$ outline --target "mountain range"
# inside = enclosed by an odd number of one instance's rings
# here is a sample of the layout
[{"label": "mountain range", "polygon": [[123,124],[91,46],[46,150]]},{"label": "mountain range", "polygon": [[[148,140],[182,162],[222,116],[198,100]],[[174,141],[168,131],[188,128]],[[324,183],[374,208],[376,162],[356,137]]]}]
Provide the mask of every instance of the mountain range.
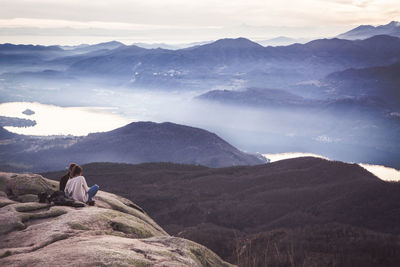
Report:
[{"label": "mountain range", "polygon": [[290,83],[313,79],[319,79],[332,72],[348,69],[392,64],[400,60],[400,38],[385,36],[376,36],[365,40],[354,41],[335,39],[317,40],[304,44],[298,44],[282,47],[264,47],[245,38],[231,39],[222,39],[212,43],[190,48],[172,51],[160,49],[149,50],[133,46],[117,49],[110,54],[78,60],[69,66],[67,72],[80,76],[94,76],[105,75],[111,79],[115,76],[134,87],[155,87],[166,88],[170,86],[187,87],[189,82],[195,85],[201,81],[214,84],[224,79],[230,80],[233,78],[246,80],[249,85],[264,84],[269,79],[269,84],[280,83],[280,87]]},{"label": "mountain range", "polygon": [[75,46],[59,46],[64,50],[69,50],[74,52],[75,53],[85,53],[92,52],[100,50],[112,50],[121,47],[126,46],[122,43],[117,41],[109,41],[111,42],[106,42],[92,45],[84,44],[79,45]]},{"label": "mountain range", "polygon": [[374,26],[368,25],[361,25],[347,32],[338,35],[338,38],[343,39],[355,40],[356,39],[364,39],[369,38],[376,35],[389,35],[393,36],[400,37],[400,22],[396,21],[393,21],[385,25]]},{"label": "mountain range", "polygon": [[278,37],[277,37],[269,39],[257,41],[257,43],[258,43],[264,46],[285,46],[297,43],[305,43],[311,40],[304,38],[292,38],[284,36],[280,36]]},{"label": "mountain range", "polygon": [[[29,71],[37,72],[39,77],[42,71],[51,70],[58,71],[82,83],[96,80],[101,83],[137,88],[180,89],[191,90],[220,85],[229,86],[240,80],[246,86],[265,87],[266,83],[270,87],[283,89],[295,83],[324,78],[328,74],[350,68],[362,68],[394,64],[400,60],[400,38],[384,35],[379,35],[363,40],[321,39],[302,44],[274,47],[264,47],[257,43],[244,38],[230,39],[221,39],[214,42],[187,48],[175,50],[159,49],[147,49],[133,45],[127,46],[117,43],[108,43],[71,49],[62,49],[56,46],[50,47],[1,45],[0,50],[0,56],[3,60],[0,72],[15,72],[13,77],[2,77],[5,84],[17,83]],[[46,82],[45,76],[42,81]],[[88,51],[83,53],[78,51]]]},{"label": "mountain range", "polygon": [[[296,109],[313,110],[316,112],[329,111],[334,112],[351,110],[353,114],[360,113],[367,115],[370,113],[388,115],[391,111],[385,101],[399,104],[396,97],[396,92],[393,85],[389,92],[384,92],[380,91],[378,96],[378,90],[372,86],[366,89],[363,77],[361,77],[357,85],[346,84],[346,80],[340,77],[342,73],[334,73],[325,79],[330,82],[329,87],[336,87],[336,94],[332,94],[332,98],[322,99],[317,99],[305,98],[285,90],[264,88],[247,88],[239,91],[229,90],[213,90],[200,95],[195,99],[217,102],[223,104],[261,108]],[[372,82],[379,83],[375,76],[368,76]],[[348,82],[357,82],[353,77],[349,77]],[[360,94],[359,90],[369,90],[370,91]],[[351,88],[360,88],[352,93]],[[383,72],[390,77],[391,72]],[[392,67],[381,67],[386,70]],[[347,70],[343,72],[344,74],[352,70]],[[333,83],[340,80],[338,84]],[[342,89],[342,93],[337,91]],[[346,95],[345,98],[340,96]],[[396,84],[393,78],[394,85]]]},{"label": "mountain range", "polygon": [[214,90],[210,91],[198,96],[197,99],[201,100],[214,101],[224,104],[241,105],[252,107],[285,107],[290,106],[292,107],[306,105],[311,103],[302,97],[286,91],[280,89],[258,88],[248,88],[239,91],[227,90]]},{"label": "mountain range", "polygon": [[386,66],[379,66],[366,68],[356,69],[353,68],[338,72],[333,73],[327,76],[323,81],[325,85],[331,88],[334,88],[333,94],[337,96],[345,95],[353,97],[358,97],[373,96],[378,97],[391,105],[396,110],[400,110],[400,79],[399,75],[400,71],[400,62]]}]

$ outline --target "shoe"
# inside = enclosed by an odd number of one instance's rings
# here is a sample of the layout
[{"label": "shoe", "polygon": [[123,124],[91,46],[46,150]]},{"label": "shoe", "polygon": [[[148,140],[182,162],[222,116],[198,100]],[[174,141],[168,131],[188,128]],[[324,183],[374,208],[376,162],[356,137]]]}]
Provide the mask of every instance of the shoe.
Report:
[{"label": "shoe", "polygon": [[95,205],[95,201],[91,200],[93,201],[89,201],[86,203],[90,206],[94,206]]}]

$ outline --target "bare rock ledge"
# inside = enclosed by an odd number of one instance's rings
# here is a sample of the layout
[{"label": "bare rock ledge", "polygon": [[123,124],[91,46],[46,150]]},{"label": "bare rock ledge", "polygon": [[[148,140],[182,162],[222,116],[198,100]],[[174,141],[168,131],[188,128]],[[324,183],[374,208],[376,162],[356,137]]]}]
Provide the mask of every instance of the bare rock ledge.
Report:
[{"label": "bare rock ledge", "polygon": [[37,194],[44,191],[50,193],[58,188],[58,183],[36,174],[21,174],[0,172],[0,266],[234,266],[223,261],[214,253],[205,247],[189,240],[170,236],[139,207],[131,201],[110,193],[99,191],[96,200],[96,205],[77,208],[38,203]]}]

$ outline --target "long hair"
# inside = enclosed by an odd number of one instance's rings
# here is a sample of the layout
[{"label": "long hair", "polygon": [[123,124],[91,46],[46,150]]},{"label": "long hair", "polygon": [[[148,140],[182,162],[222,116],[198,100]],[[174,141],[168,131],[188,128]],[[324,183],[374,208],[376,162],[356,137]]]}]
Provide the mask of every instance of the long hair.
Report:
[{"label": "long hair", "polygon": [[74,167],[78,165],[79,164],[73,163],[71,163],[69,167],[68,176],[71,177],[72,177],[72,171]]},{"label": "long hair", "polygon": [[81,174],[83,170],[84,169],[80,166],[76,164],[72,169],[71,174],[71,176],[72,178],[77,176]]}]

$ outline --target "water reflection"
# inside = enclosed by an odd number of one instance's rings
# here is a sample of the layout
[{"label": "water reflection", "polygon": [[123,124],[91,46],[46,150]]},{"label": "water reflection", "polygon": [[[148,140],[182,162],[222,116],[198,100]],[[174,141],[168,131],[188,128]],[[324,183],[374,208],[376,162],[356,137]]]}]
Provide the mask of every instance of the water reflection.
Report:
[{"label": "water reflection", "polygon": [[[128,124],[131,121],[115,113],[117,110],[113,108],[97,107],[62,107],[37,103],[25,102],[13,102],[9,103],[4,103],[0,104],[0,116],[13,117],[35,120],[38,123],[32,127],[3,127],[11,132],[27,135],[69,135],[82,136],[92,132],[99,132],[108,131]],[[31,110],[35,113],[31,115],[22,114],[27,109]]]},{"label": "water reflection", "polygon": [[387,181],[400,181],[400,171],[396,169],[379,165],[375,165],[360,163],[359,165],[366,169],[370,172],[374,174],[380,178]]},{"label": "water reflection", "polygon": [[[380,165],[373,165],[369,164],[359,163],[359,165],[367,170],[372,173],[379,178],[386,181],[400,181],[400,171],[396,169]],[[265,154],[262,155],[264,156],[271,160],[271,162],[287,159],[301,157],[305,157],[309,156],[327,159],[326,157],[319,155],[311,153],[293,152],[289,152],[287,153]]]},{"label": "water reflection", "polygon": [[[27,135],[69,135],[82,136],[92,132],[98,132],[109,131],[123,126],[133,121],[117,114],[118,110],[114,108],[104,107],[62,107],[37,103],[27,102],[12,102],[10,103],[4,103],[0,104],[0,116],[13,117],[34,120],[38,123],[32,127],[3,127],[8,130],[15,133]],[[400,181],[400,170],[379,165],[373,165],[360,163],[361,166],[383,180],[390,181]],[[328,159],[325,157],[317,154],[297,152],[287,152],[289,153],[262,154],[273,162],[285,159],[308,156],[323,158]],[[22,113],[28,109],[34,112],[32,115]]]},{"label": "water reflection", "polygon": [[329,159],[320,155],[311,153],[293,152],[287,152],[289,153],[285,153],[267,154],[263,154],[263,156],[264,156],[271,160],[271,162],[287,159],[301,157],[314,157],[327,159]]}]

